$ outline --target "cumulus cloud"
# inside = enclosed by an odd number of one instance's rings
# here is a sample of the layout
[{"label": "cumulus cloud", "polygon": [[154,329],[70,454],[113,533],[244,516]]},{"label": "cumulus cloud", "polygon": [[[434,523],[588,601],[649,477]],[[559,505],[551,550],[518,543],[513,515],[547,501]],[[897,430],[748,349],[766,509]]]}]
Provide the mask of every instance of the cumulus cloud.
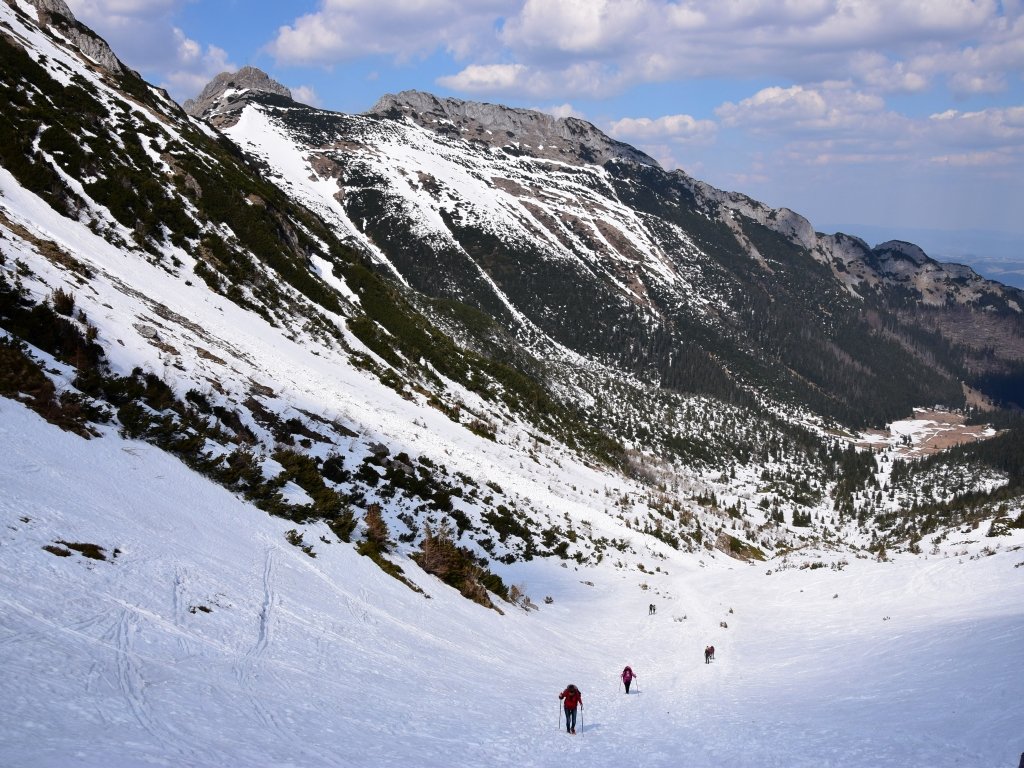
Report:
[{"label": "cumulus cloud", "polygon": [[293,97],[297,102],[313,106],[320,106],[321,102],[320,98],[313,87],[305,85],[290,87]]},{"label": "cumulus cloud", "polygon": [[[496,94],[556,101],[608,97],[636,84],[756,74],[789,85],[811,86],[823,80],[846,80],[859,90],[880,94],[920,93],[938,86],[963,99],[1003,91],[1018,82],[1024,66],[1024,17],[1020,0],[758,0],[473,0],[319,0],[315,9],[278,28],[266,49],[280,64],[328,66],[371,55],[403,63],[444,52],[453,59],[452,70],[439,84],[470,94],[482,94],[492,83]],[[68,0],[74,12],[105,35],[130,65],[149,71],[172,71],[179,51],[170,18],[190,0]],[[175,80],[192,71],[181,66]],[[216,52],[203,49],[211,62]]]},{"label": "cumulus cloud", "polygon": [[858,130],[865,128],[869,122],[877,124],[886,117],[884,113],[885,104],[882,97],[852,90],[845,84],[822,84],[817,87],[790,86],[765,88],[738,103],[726,102],[714,110],[725,126],[764,130],[775,130],[807,132]]},{"label": "cumulus cloud", "polygon": [[716,122],[709,120],[699,120],[685,113],[654,118],[624,118],[611,123],[610,132],[613,137],[646,143],[669,140],[676,143],[703,144],[713,141],[717,128]]},{"label": "cumulus cloud", "polygon": [[541,51],[550,56],[589,54],[604,57],[613,52],[636,47],[649,28],[649,15],[658,9],[648,0],[526,0],[518,14],[509,18],[503,29],[502,40],[513,49]]},{"label": "cumulus cloud", "polygon": [[491,64],[489,65],[471,65],[454,75],[440,78],[438,83],[454,90],[471,93],[488,92],[508,92],[516,90],[525,91],[529,90],[530,71],[526,66],[515,64]]},{"label": "cumulus cloud", "polygon": [[179,100],[197,95],[213,77],[221,72],[238,69],[229,59],[226,51],[216,46],[210,45],[204,46],[186,36],[182,30],[174,28],[172,32],[173,38],[176,42],[174,66],[166,73],[165,78],[160,84]]},{"label": "cumulus cloud", "polygon": [[935,156],[929,159],[933,165],[965,168],[988,167],[1001,165],[1007,161],[1006,153],[991,151],[978,151],[964,153]]},{"label": "cumulus cloud", "polygon": [[532,107],[535,111],[539,111],[550,115],[557,118],[566,118],[570,117],[583,119],[585,116],[568,103],[557,105],[550,105],[545,107],[539,106]]},{"label": "cumulus cloud", "polygon": [[984,146],[1000,146],[1010,149],[1016,149],[1020,154],[1024,154],[1024,106],[1005,108],[993,108],[970,112],[951,110],[929,116],[929,127],[936,140],[946,144],[975,147]]},{"label": "cumulus cloud", "polygon": [[869,54],[875,57],[871,67],[861,67],[867,85],[916,92],[927,84],[927,76],[909,64],[915,56],[960,50],[967,40],[977,41],[978,50],[992,51],[1011,37],[1005,7],[994,0],[948,0],[942,3],[923,3],[918,0],[753,0],[725,3],[713,0],[526,0],[519,11],[506,18],[500,38],[517,62],[534,67],[562,67],[566,58],[596,60],[636,81],[673,77],[718,76],[755,71],[800,82],[856,76],[857,68],[850,70],[850,62]]},{"label": "cumulus cloud", "polygon": [[453,75],[440,77],[437,81],[440,86],[471,95],[506,95],[526,96],[541,99],[568,93],[581,97],[601,97],[610,85],[620,80],[620,76],[597,63],[582,62],[572,64],[562,69],[554,70],[517,64],[472,64]]},{"label": "cumulus cloud", "polygon": [[431,53],[441,48],[459,59],[493,46],[493,28],[496,19],[516,10],[517,0],[476,0],[468,4],[455,0],[321,0],[319,11],[300,16],[291,24],[280,27],[268,49],[279,62],[289,64],[329,64],[368,55],[380,55],[402,60]]}]

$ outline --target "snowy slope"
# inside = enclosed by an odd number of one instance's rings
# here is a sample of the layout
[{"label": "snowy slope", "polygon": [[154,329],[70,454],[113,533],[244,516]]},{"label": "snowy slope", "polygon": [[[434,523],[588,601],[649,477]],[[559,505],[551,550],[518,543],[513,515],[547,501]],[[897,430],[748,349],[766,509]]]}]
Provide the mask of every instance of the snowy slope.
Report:
[{"label": "snowy slope", "polygon": [[[1021,750],[1024,703],[1018,689],[1024,666],[1024,536],[985,542],[973,531],[947,543],[941,555],[882,563],[858,559],[829,568],[777,570],[675,554],[648,575],[603,565],[567,570],[548,560],[510,566],[502,575],[553,601],[532,612],[510,610],[503,616],[466,601],[406,561],[406,570],[431,596],[414,594],[333,538],[324,527],[303,530],[316,558],[285,542],[289,524],[249,507],[153,448],[110,435],[90,441],[59,431],[11,400],[0,400],[0,450],[3,454],[0,541],[0,694],[4,701],[0,764],[14,766],[550,766],[579,761],[592,766],[1012,766]],[[574,738],[558,730],[558,692],[570,681],[583,689],[582,731]],[[62,542],[103,546],[108,560],[56,556],[42,548]],[[637,671],[639,692],[625,697],[616,676],[627,662]],[[705,666],[701,649],[714,643],[717,660]]]}]

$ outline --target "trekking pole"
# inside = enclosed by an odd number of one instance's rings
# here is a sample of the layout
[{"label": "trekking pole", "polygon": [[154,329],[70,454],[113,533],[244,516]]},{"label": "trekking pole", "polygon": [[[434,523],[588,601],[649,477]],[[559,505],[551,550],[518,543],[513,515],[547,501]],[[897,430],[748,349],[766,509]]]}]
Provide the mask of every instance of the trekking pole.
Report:
[{"label": "trekking pole", "polygon": [[561,728],[562,708],[562,706],[561,701],[560,703],[559,701],[558,708],[559,712],[558,713],[558,729],[560,732]]},{"label": "trekking pole", "polygon": [[579,716],[580,734],[581,738],[584,734],[583,717],[583,706],[581,702],[579,709]]}]

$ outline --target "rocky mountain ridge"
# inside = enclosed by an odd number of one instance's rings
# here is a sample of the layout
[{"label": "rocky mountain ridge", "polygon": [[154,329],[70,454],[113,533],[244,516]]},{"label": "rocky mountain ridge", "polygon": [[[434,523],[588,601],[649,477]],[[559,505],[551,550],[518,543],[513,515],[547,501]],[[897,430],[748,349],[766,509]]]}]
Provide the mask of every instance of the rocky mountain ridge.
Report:
[{"label": "rocky mountain ridge", "polygon": [[[752,386],[816,403],[813,410],[857,422],[888,418],[920,401],[963,405],[962,387],[982,369],[1016,377],[1024,352],[1014,321],[1024,304],[1020,291],[983,279],[967,267],[937,263],[909,244],[888,243],[872,248],[855,236],[819,234],[805,218],[787,209],[773,209],[743,195],[720,191],[679,171],[666,172],[644,154],[613,141],[584,121],[557,119],[534,112],[409,92],[385,97],[363,116],[273,104],[254,91],[221,107],[248,122],[224,128],[227,134],[292,188],[297,200],[321,210],[350,244],[419,291],[480,309],[525,337],[542,337],[562,349],[652,378],[669,387],[737,399]],[[1001,341],[1006,354],[993,364],[980,344],[972,347],[970,325],[989,327],[992,311],[1008,319]],[[262,145],[266,136],[296,147],[314,182],[298,190],[293,156],[284,164]],[[890,330],[870,326],[868,311],[893,318],[902,328]],[[939,332],[937,350],[920,349],[922,335],[912,325]],[[910,352],[910,367],[893,382],[893,360]],[[867,416],[868,401],[889,401],[894,409]],[[856,371],[872,370],[869,381],[890,382],[868,390]],[[812,344],[793,344],[794,334],[812,334]]]},{"label": "rocky mountain ridge", "polygon": [[615,160],[624,160],[659,167],[654,159],[633,147],[610,138],[588,122],[574,117],[557,118],[542,112],[512,108],[495,104],[466,101],[448,97],[442,98],[421,91],[405,91],[382,96],[366,114],[394,119],[407,118],[428,129],[447,135],[451,135],[495,149],[509,148],[533,157],[579,164],[600,164]]},{"label": "rocky mountain ridge", "polygon": [[[24,0],[37,10],[37,17],[40,25],[45,28],[54,28],[74,45],[89,59],[105,69],[118,74],[122,73],[127,69],[103,39],[90,29],[78,21],[64,0]],[[16,0],[4,0],[15,7]]]},{"label": "rocky mountain ridge", "polygon": [[[869,290],[888,283],[914,287],[924,305],[973,304],[987,296],[1006,296],[1009,309],[1024,311],[1016,288],[1005,294],[1005,286],[982,277],[966,265],[941,263],[927,256],[916,244],[893,240],[873,247],[854,235],[839,233],[831,235],[818,232],[806,218],[787,208],[771,208],[740,193],[719,190],[676,169],[671,175],[706,206],[721,209],[723,222],[731,227],[731,211],[777,232],[831,268],[836,278],[856,294],[859,286]],[[462,100],[415,91],[384,95],[365,113],[369,116],[410,121],[440,135],[499,150],[505,149],[540,159],[558,160],[576,165],[601,165],[610,161],[626,161],[661,169],[655,160],[639,150],[610,138],[587,121],[576,118],[556,118],[541,112]],[[197,117],[208,117],[213,108],[237,116],[246,102],[241,92],[274,94],[290,99],[290,91],[254,67],[245,67],[237,72],[218,75],[199,96],[200,107],[187,100],[185,109]],[[757,249],[746,242],[753,258],[760,259]],[[223,98],[227,88],[233,88],[229,101]]]}]

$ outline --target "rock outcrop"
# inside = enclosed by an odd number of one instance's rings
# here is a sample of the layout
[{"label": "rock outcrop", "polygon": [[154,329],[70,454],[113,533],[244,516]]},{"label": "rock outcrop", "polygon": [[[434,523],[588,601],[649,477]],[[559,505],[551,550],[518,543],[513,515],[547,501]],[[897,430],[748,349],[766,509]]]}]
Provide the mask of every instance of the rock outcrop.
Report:
[{"label": "rock outcrop", "polygon": [[450,98],[440,98],[428,93],[412,90],[383,96],[366,114],[394,118],[405,117],[435,132],[450,133],[465,140],[479,142],[514,153],[578,164],[602,164],[611,160],[622,160],[660,168],[654,159],[635,148],[611,138],[586,121],[576,118],[558,118],[542,112]]},{"label": "rock outcrop", "polygon": [[186,100],[182,105],[186,112],[196,118],[208,120],[216,125],[230,125],[237,119],[235,115],[238,98],[248,93],[260,93],[269,94],[291,100],[293,95],[289,89],[271,78],[264,72],[256,67],[244,66],[234,73],[224,72],[217,75],[211,82],[207,84],[197,98]]},{"label": "rock outcrop", "polygon": [[47,27],[54,26],[68,39],[72,41],[84,55],[103,68],[115,73],[123,73],[126,69],[110,48],[108,44],[90,29],[78,21],[64,0],[28,0],[38,11],[40,26]]}]

